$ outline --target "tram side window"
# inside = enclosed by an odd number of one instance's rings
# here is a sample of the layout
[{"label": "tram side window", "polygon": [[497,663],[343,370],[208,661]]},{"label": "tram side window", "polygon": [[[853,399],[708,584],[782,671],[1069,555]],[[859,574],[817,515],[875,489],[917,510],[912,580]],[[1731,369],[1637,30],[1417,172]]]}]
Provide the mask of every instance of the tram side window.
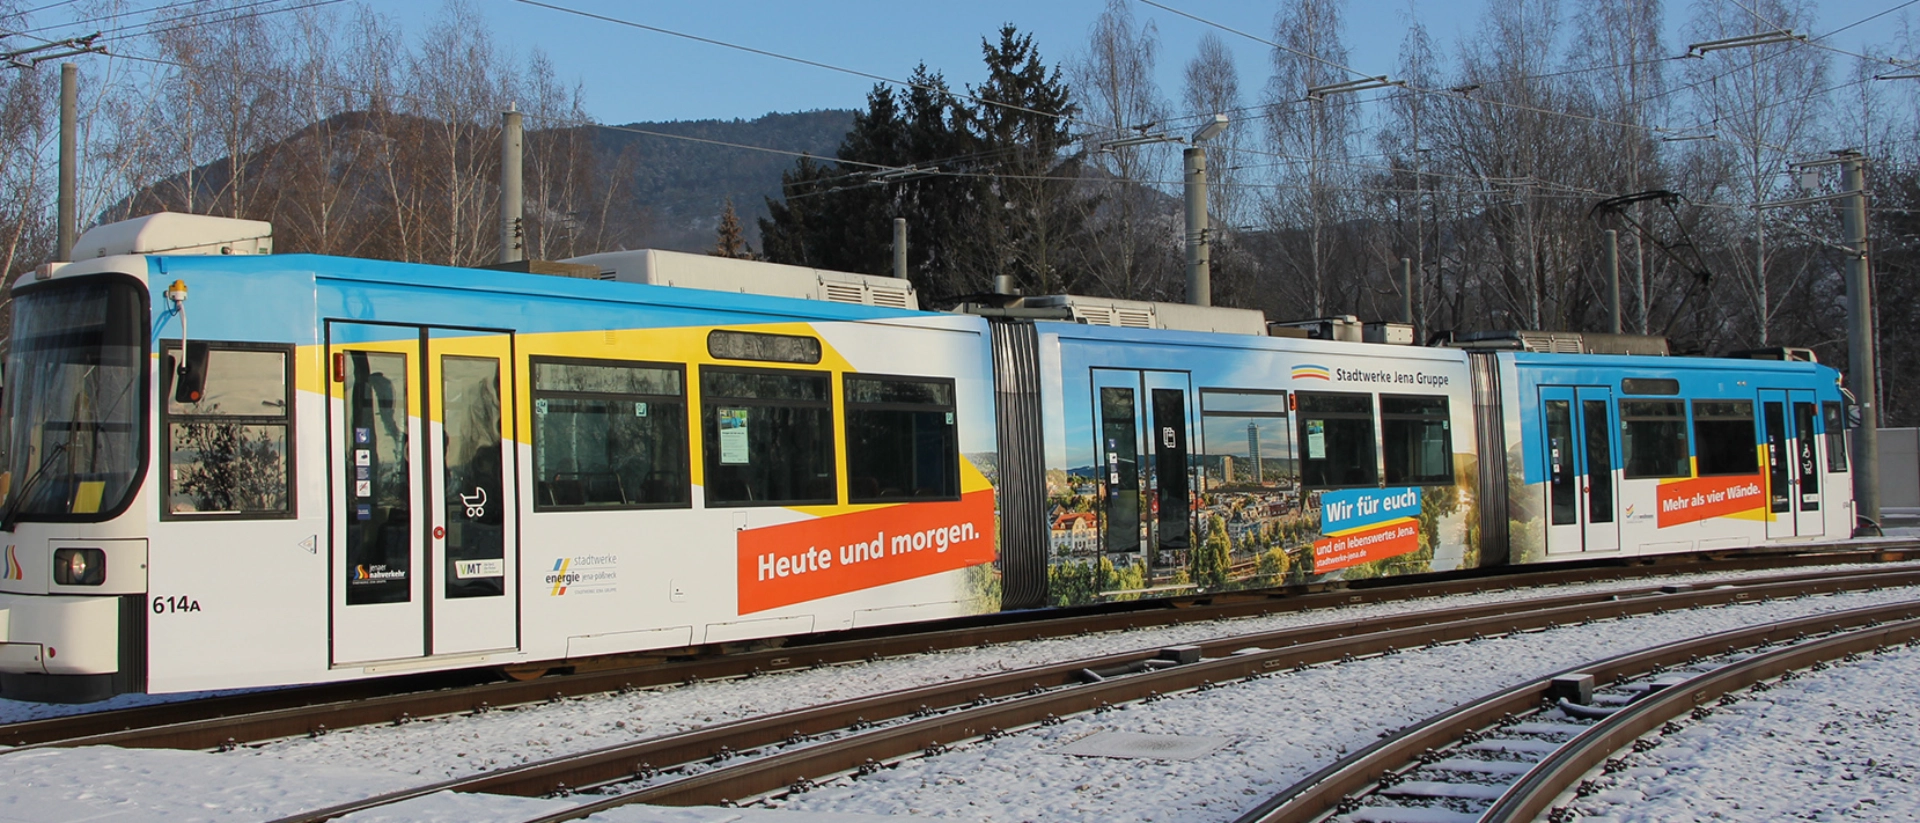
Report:
[{"label": "tram side window", "polygon": [[788,371],[708,367],[701,369],[703,449],[705,454],[706,504],[712,506],[832,505],[837,499],[831,378],[828,372]]},{"label": "tram side window", "polygon": [[1288,394],[1283,391],[1261,390],[1234,390],[1205,388],[1201,390],[1203,447],[1201,457],[1207,488],[1243,491],[1284,485],[1296,472],[1288,450]]},{"label": "tram side window", "polygon": [[849,502],[898,502],[901,498],[954,500],[960,497],[957,433],[955,418],[954,382],[949,379],[893,378],[848,375],[844,379],[846,441],[849,482]]},{"label": "tram side window", "polygon": [[1367,394],[1297,392],[1299,449],[1302,485],[1309,487],[1341,487],[1375,485],[1378,479],[1376,461],[1372,395]]},{"label": "tram side window", "polygon": [[1824,402],[1822,406],[1824,433],[1827,450],[1827,470],[1835,472],[1847,471],[1848,467],[1846,432],[1846,419],[1842,404],[1838,402]]},{"label": "tram side window", "polygon": [[1448,398],[1441,396],[1404,396],[1382,395],[1380,400],[1385,459],[1385,481],[1390,485],[1444,484],[1453,481],[1453,469]]},{"label": "tram side window", "polygon": [[1622,400],[1620,404],[1622,436],[1622,448],[1626,458],[1624,473],[1625,478],[1666,478],[1691,476],[1684,404],[1679,400]]},{"label": "tram side window", "polygon": [[1696,457],[1699,475],[1748,475],[1758,473],[1757,443],[1752,401],[1695,400],[1693,404],[1694,432],[1698,453]]},{"label": "tram side window", "polygon": [[690,503],[688,440],[683,366],[617,361],[534,358],[533,377],[535,510],[560,510],[689,507]]},{"label": "tram side window", "polygon": [[[169,466],[164,478],[164,516],[169,519],[202,517],[237,518],[287,518],[295,515],[289,407],[291,349],[287,347],[210,342],[206,384],[198,402],[179,402],[170,390],[165,392],[165,425]],[[178,344],[168,347],[168,362],[177,362]]]}]

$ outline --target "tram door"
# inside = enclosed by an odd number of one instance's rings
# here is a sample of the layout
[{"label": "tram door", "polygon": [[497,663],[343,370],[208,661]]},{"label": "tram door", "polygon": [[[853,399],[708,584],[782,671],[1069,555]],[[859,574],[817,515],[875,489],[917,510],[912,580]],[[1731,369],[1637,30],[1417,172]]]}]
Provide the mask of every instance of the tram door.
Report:
[{"label": "tram door", "polygon": [[[1191,434],[1193,417],[1190,378],[1186,372],[1093,369],[1092,378],[1101,510],[1100,554],[1120,573],[1099,583],[1103,593],[1148,588],[1169,583],[1177,569],[1185,568],[1193,542]],[[1127,571],[1144,563],[1145,577],[1134,579]]]},{"label": "tram door", "polygon": [[1540,387],[1548,504],[1547,548],[1549,553],[1613,551],[1621,548],[1617,518],[1618,484],[1614,468],[1617,449],[1614,439],[1611,393],[1606,387]]},{"label": "tram door", "polygon": [[327,332],[332,539],[331,621],[334,665],[361,664],[514,649],[518,644],[513,418],[510,414],[512,346],[510,333],[330,321]]},{"label": "tram door", "polygon": [[1761,418],[1767,458],[1766,474],[1768,507],[1767,534],[1769,538],[1819,536],[1825,533],[1822,512],[1820,438],[1816,437],[1818,406],[1811,391],[1761,389],[1759,393],[1762,411]]}]

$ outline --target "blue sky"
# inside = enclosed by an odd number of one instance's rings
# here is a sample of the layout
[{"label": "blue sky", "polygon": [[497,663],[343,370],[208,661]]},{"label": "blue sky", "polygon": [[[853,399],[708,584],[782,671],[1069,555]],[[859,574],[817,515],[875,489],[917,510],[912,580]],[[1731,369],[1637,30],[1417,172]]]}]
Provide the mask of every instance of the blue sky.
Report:
[{"label": "blue sky", "polygon": [[[561,6],[892,78],[903,78],[922,61],[959,86],[980,79],[980,40],[1008,22],[1033,35],[1049,62],[1063,62],[1084,49],[1090,25],[1105,7],[1105,0],[964,0],[960,2],[901,2],[897,0],[724,0],[715,3],[637,2],[630,0],[542,0]],[[590,113],[605,123],[702,118],[751,118],[767,112],[859,107],[875,80],[638,29],[508,0],[469,0],[492,26],[499,45],[517,54],[544,48],[566,80],[583,82]],[[1409,19],[1418,14],[1444,50],[1479,29],[1483,0],[1350,0],[1345,13],[1353,67],[1369,74],[1390,74]],[[1821,34],[1895,7],[1910,6],[1829,41],[1850,50],[1889,39],[1901,13],[1920,17],[1920,5],[1907,0],[1820,0],[1813,34]],[[1178,95],[1182,70],[1208,25],[1136,1],[1131,7],[1137,20],[1156,25],[1161,43],[1158,72],[1163,94]],[[1270,36],[1276,4],[1223,0],[1162,0],[1162,4],[1262,38]],[[1267,72],[1267,47],[1244,36],[1218,31],[1235,54],[1242,76],[1242,95],[1258,95]],[[413,36],[437,16],[438,1],[410,0],[385,6]],[[1676,54],[1686,49],[1682,28],[1692,3],[1668,0],[1668,45]]]}]

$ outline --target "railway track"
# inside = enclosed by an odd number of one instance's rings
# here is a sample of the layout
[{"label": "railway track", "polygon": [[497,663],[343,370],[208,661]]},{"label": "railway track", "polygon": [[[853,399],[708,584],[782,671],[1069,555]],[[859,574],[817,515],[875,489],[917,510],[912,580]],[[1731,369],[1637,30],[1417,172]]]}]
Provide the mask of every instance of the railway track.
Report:
[{"label": "railway track", "polygon": [[[883,768],[889,762],[1085,712],[1323,663],[1417,647],[1638,614],[1856,589],[1920,584],[1920,571],[1903,571],[1696,589],[1680,587],[1625,596],[1567,596],[1516,603],[1463,607],[1219,639],[1205,643],[1087,659],[781,713],[449,780],[286,818],[279,823],[325,820],[442,791],[485,792],[531,796],[584,791],[601,794],[547,820],[577,819],[607,808],[636,803],[671,805],[711,804],[806,789],[821,780]],[[1905,612],[1920,612],[1920,605],[1902,605]]]},{"label": "railway track", "polygon": [[[0,744],[18,747],[100,745],[142,748],[210,749],[443,715],[481,712],[560,699],[798,669],[991,644],[1465,594],[1694,573],[1798,568],[1814,565],[1895,562],[1920,556],[1920,540],[1876,545],[1873,551],[1690,559],[1694,562],[1627,567],[1603,566],[1553,569],[1493,577],[1460,577],[1388,586],[1342,589],[1289,596],[1242,595],[1243,599],[1176,608],[1118,610],[1012,622],[983,622],[918,630],[856,633],[844,639],[691,660],[522,681],[447,686],[445,680],[406,680],[436,686],[427,690],[388,693],[394,684],[375,681],[261,692],[0,725]],[[1825,571],[1828,577],[1851,576],[1853,569]]]},{"label": "railway track", "polygon": [[1730,693],[1794,671],[1920,639],[1920,603],[1903,603],[1814,616],[1716,634],[1576,666],[1484,697],[1412,725],[1305,778],[1237,819],[1234,823],[1289,823],[1417,819],[1429,821],[1532,821],[1544,814],[1556,821],[1565,817],[1556,804],[1570,795],[1584,796],[1588,785],[1581,779],[1594,768],[1613,770],[1619,762],[1609,759],[1655,730],[1678,731],[1672,721],[1689,712],[1700,719]]}]

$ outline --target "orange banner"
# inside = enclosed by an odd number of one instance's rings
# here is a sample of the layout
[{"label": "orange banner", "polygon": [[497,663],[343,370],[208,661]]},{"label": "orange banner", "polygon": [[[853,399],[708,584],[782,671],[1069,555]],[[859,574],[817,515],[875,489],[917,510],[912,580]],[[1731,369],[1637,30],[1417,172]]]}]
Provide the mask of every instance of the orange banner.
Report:
[{"label": "orange banner", "polygon": [[1381,525],[1322,539],[1315,542],[1313,572],[1323,573],[1416,551],[1419,547],[1417,521],[1411,518],[1404,518]]},{"label": "orange banner", "polygon": [[1763,492],[1763,478],[1759,475],[1724,477],[1704,477],[1660,485],[1658,489],[1657,527],[1663,528],[1762,508],[1767,500]]},{"label": "orange banner", "polygon": [[995,559],[993,490],[987,489],[965,494],[960,501],[913,503],[738,532],[738,613],[746,614],[991,562]]}]

